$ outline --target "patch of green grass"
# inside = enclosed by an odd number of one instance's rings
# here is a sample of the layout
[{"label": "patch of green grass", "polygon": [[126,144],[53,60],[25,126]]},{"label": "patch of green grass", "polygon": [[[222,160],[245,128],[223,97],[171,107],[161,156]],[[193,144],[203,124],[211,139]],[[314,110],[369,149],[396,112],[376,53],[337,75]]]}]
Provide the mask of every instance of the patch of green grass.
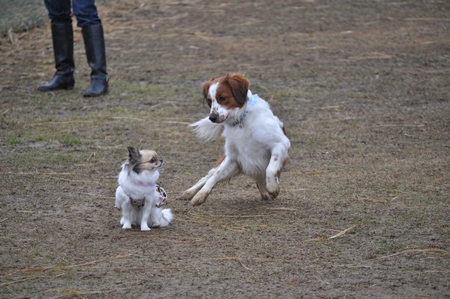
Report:
[{"label": "patch of green grass", "polygon": [[78,138],[71,136],[61,136],[59,140],[67,145],[72,146],[80,144],[80,140]]},{"label": "patch of green grass", "polygon": [[16,138],[14,138],[6,140],[6,144],[11,145],[20,144],[21,142],[20,140]]},{"label": "patch of green grass", "polygon": [[47,142],[51,140],[50,138],[44,137],[36,137],[35,140],[37,142]]}]

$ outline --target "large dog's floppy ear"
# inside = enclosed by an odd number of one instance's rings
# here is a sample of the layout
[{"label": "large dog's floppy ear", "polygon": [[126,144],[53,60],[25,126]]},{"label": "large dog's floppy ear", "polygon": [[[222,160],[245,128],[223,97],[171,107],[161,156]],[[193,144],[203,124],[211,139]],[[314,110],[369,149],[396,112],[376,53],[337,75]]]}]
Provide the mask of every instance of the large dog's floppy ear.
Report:
[{"label": "large dog's floppy ear", "polygon": [[226,81],[230,87],[234,97],[239,104],[243,104],[246,102],[248,89],[250,84],[248,80],[241,74],[235,73],[231,73],[226,76]]},{"label": "large dog's floppy ear", "polygon": [[203,83],[202,87],[203,99],[204,103],[206,101],[211,108],[211,101],[208,101],[207,99],[209,91],[211,84],[215,79],[213,76],[209,81]]},{"label": "large dog's floppy ear", "polygon": [[138,162],[141,156],[139,150],[136,148],[130,146],[128,147],[127,147],[129,154],[129,160],[131,164],[134,164]]}]

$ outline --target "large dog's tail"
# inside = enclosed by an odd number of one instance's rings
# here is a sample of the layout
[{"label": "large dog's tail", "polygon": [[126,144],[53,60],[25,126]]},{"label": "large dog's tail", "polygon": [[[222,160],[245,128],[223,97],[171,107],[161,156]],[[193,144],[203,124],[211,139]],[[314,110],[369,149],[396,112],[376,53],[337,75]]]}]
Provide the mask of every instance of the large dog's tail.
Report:
[{"label": "large dog's tail", "polygon": [[207,141],[216,139],[220,137],[223,131],[223,125],[214,123],[209,120],[209,117],[206,117],[188,126],[194,127],[194,131],[199,139],[206,142]]},{"label": "large dog's tail", "polygon": [[172,211],[171,213],[171,209],[163,209],[162,212],[161,222],[160,225],[161,227],[168,226],[171,221],[172,221],[174,217]]}]

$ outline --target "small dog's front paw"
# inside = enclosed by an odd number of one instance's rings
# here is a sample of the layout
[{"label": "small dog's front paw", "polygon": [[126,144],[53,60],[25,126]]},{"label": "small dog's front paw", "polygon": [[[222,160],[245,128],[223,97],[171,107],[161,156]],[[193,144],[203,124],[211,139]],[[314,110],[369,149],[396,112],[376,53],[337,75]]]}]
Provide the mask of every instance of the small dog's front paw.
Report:
[{"label": "small dog's front paw", "polygon": [[149,225],[141,225],[141,231],[150,231],[151,229],[147,226]]},{"label": "small dog's front paw", "polygon": [[131,229],[132,228],[131,223],[124,223],[122,227],[122,229]]},{"label": "small dog's front paw", "polygon": [[204,191],[200,191],[192,198],[191,203],[194,206],[200,205],[205,202],[209,194],[210,193],[208,193]]},{"label": "small dog's front paw", "polygon": [[189,190],[185,190],[187,191],[184,191],[181,195],[176,198],[176,200],[186,200],[186,201],[191,199],[194,195],[193,193],[189,192]]},{"label": "small dog's front paw", "polygon": [[152,228],[158,228],[162,225],[158,222],[154,222],[153,224],[152,222]]}]

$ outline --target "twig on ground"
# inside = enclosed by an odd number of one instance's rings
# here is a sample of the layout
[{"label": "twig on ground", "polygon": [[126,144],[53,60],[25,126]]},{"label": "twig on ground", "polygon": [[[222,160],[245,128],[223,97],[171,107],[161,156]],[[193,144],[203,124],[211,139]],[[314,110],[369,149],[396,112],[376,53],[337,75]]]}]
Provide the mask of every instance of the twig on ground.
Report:
[{"label": "twig on ground", "polygon": [[13,284],[18,283],[24,282],[30,280],[30,278],[26,278],[24,279],[14,280],[1,283],[0,286],[1,287]]},{"label": "twig on ground", "polygon": [[355,225],[353,226],[352,226],[340,232],[339,233],[328,238],[328,240],[333,239],[335,238],[343,235],[347,232],[351,230],[357,226]]},{"label": "twig on ground", "polygon": [[182,269],[181,267],[94,267],[90,269],[97,270],[114,270],[122,272],[131,271],[139,271],[148,270],[167,271],[178,271]]},{"label": "twig on ground", "polygon": [[280,207],[278,208],[266,208],[269,210],[280,210],[293,211],[297,211],[297,209],[291,208]]},{"label": "twig on ground", "polygon": [[112,117],[112,119],[126,119],[133,120],[144,121],[144,119],[137,118],[127,117]]},{"label": "twig on ground", "polygon": [[[280,261],[284,261],[292,259],[290,258],[247,258],[245,259],[251,260],[263,262]],[[240,258],[238,257],[223,257],[219,258],[212,258],[212,260],[240,260]]]},{"label": "twig on ground", "polygon": [[16,48],[17,44],[17,40],[14,36],[12,29],[11,27],[8,31],[8,35],[9,41],[10,41],[13,48]]},{"label": "twig on ground", "polygon": [[50,124],[56,124],[58,125],[72,123],[90,123],[94,121],[90,120],[73,120],[71,121],[58,121],[40,122],[32,123],[33,126],[36,126]]},{"label": "twig on ground", "polygon": [[311,239],[305,240],[305,242],[315,241],[320,242],[321,242],[333,239],[339,237],[343,235],[349,231],[355,228],[357,226],[355,225],[354,225],[342,231],[337,234],[327,238],[323,238],[323,237]]},{"label": "twig on ground", "polygon": [[245,265],[243,263],[241,260],[242,259],[238,259],[239,262],[244,269],[251,271],[251,268],[249,268]]},{"label": "twig on ground", "polygon": [[94,157],[95,159],[96,155],[96,152],[93,152],[86,161],[89,162],[92,157]]},{"label": "twig on ground", "polygon": [[403,20],[410,21],[450,21],[450,19],[448,18],[406,18]]},{"label": "twig on ground", "polygon": [[445,250],[435,248],[432,248],[428,249],[409,249],[399,252],[389,255],[376,258],[374,259],[383,259],[399,255],[409,253],[413,253],[417,252],[422,253],[432,252],[445,254],[446,255],[450,254],[450,252],[449,252]]}]

